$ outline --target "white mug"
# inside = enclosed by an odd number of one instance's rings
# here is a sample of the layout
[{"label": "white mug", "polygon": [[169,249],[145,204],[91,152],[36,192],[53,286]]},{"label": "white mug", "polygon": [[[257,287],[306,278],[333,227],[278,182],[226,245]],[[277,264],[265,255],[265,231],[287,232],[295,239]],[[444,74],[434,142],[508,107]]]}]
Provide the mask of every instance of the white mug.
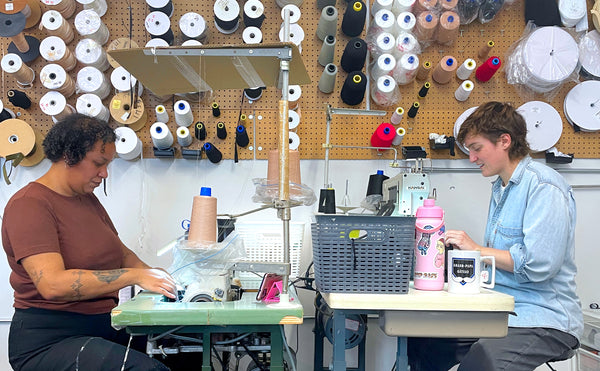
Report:
[{"label": "white mug", "polygon": [[[461,250],[455,249],[448,251],[448,292],[459,294],[478,294],[480,291],[480,287],[489,288],[493,288],[495,284],[495,258],[492,256],[481,256],[480,251],[470,250]],[[489,273],[487,269],[481,269],[485,259],[491,261],[491,279],[489,279]]]}]

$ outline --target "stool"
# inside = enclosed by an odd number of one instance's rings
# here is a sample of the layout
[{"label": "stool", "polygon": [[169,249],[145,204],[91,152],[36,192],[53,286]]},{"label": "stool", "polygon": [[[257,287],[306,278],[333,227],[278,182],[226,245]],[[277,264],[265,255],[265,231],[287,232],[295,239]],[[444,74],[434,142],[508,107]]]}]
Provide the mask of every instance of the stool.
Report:
[{"label": "stool", "polygon": [[557,370],[553,368],[550,363],[562,361],[567,360],[573,357],[576,353],[578,348],[573,348],[575,349],[569,349],[564,352],[556,357],[546,362],[546,364],[552,371],[556,371]]}]

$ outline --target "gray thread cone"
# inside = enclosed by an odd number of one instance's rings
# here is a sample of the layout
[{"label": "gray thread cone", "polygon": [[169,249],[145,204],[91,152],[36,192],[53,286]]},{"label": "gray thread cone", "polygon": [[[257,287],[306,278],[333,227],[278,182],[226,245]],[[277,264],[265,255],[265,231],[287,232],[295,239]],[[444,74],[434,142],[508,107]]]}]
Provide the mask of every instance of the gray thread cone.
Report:
[{"label": "gray thread cone", "polygon": [[335,50],[336,40],[335,36],[329,34],[325,39],[322,46],[318,59],[319,64],[325,66],[330,63],[334,61]]},{"label": "gray thread cone", "polygon": [[336,0],[318,0],[316,1],[318,9],[321,9],[327,6],[335,6],[336,4]]},{"label": "gray thread cone", "polygon": [[337,68],[334,64],[330,63],[325,67],[323,72],[319,81],[318,87],[321,92],[328,94],[333,92],[335,85],[336,78],[337,72]]},{"label": "gray thread cone", "polygon": [[331,6],[327,6],[323,8],[316,32],[318,38],[323,41],[327,35],[335,35],[337,30],[338,11],[335,7]]}]

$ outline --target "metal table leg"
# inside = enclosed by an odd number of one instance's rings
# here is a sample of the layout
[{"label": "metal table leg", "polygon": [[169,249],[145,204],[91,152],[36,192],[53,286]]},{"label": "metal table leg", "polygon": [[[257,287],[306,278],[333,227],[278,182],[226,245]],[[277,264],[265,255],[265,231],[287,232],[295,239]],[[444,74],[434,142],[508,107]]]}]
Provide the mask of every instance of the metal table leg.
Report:
[{"label": "metal table leg", "polygon": [[397,343],[396,366],[396,371],[404,371],[408,370],[408,366],[407,345],[407,337],[397,337]]},{"label": "metal table leg", "polygon": [[333,371],[346,371],[345,350],[345,324],[346,316],[343,310],[333,310],[333,330],[334,334],[333,355]]}]

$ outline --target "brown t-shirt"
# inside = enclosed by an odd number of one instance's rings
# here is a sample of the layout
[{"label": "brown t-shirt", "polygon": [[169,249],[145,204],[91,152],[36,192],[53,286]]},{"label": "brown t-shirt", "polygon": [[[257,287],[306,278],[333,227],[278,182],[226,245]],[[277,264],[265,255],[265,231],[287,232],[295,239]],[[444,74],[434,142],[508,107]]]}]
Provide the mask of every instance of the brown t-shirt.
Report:
[{"label": "brown t-shirt", "polygon": [[14,307],[24,309],[33,307],[89,314],[108,313],[117,303],[118,291],[91,300],[67,302],[46,300],[40,295],[28,274],[21,264],[22,259],[36,254],[52,252],[61,253],[66,269],[108,270],[120,268],[123,260],[122,245],[115,228],[104,208],[93,194],[81,195],[69,197],[58,194],[40,183],[31,182],[16,193],[6,205],[2,224],[2,243],[11,268],[10,283],[14,290]]}]

